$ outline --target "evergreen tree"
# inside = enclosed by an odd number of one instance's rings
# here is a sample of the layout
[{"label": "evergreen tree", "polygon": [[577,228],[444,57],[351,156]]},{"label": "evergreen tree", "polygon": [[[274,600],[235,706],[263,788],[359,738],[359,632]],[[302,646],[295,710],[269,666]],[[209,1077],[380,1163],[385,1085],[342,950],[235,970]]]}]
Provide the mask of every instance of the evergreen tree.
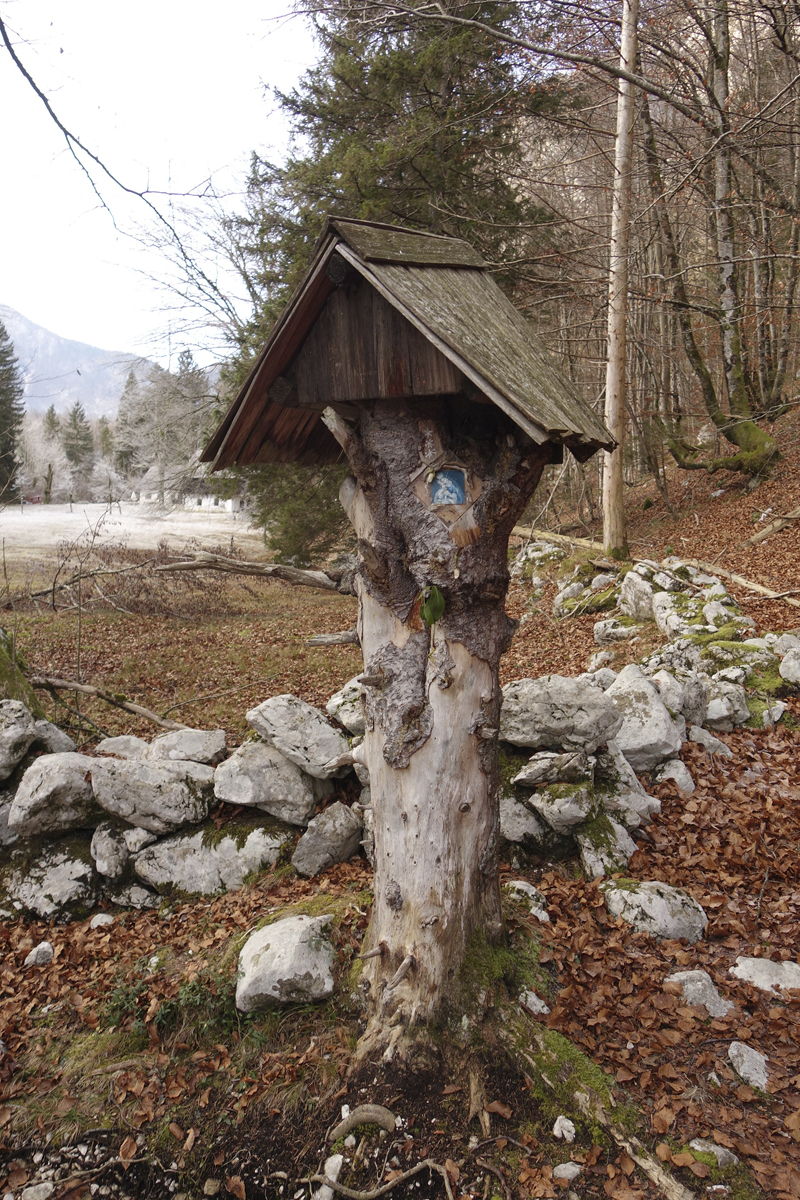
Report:
[{"label": "evergreen tree", "polygon": [[142,448],[142,428],[144,421],[141,390],[135,372],[130,370],[120,401],[115,430],[115,462],[118,470],[127,475],[133,474],[140,460]]},{"label": "evergreen tree", "polygon": [[105,459],[111,459],[114,452],[114,439],[110,423],[107,417],[101,416],[98,421],[97,426],[97,443],[101,457]]},{"label": "evergreen tree", "polygon": [[24,389],[12,343],[4,325],[0,321],[0,504],[14,495],[18,468],[18,447],[24,414],[23,394]]},{"label": "evergreen tree", "polygon": [[81,472],[87,472],[91,470],[94,454],[94,442],[91,428],[82,405],[78,399],[69,411],[62,432],[62,444],[68,460],[75,469]]},{"label": "evergreen tree", "polygon": [[[278,99],[292,122],[301,149],[280,169],[253,155],[245,216],[228,219],[227,232],[254,306],[253,320],[241,337],[238,356],[224,377],[231,391],[243,380],[287,296],[305,270],[326,213],[399,224],[467,239],[498,269],[500,280],[513,289],[525,268],[550,243],[552,213],[545,213],[518,185],[518,164],[525,158],[526,117],[557,109],[564,99],[558,82],[536,87],[520,77],[519,56],[506,50],[496,38],[479,30],[435,27],[425,23],[390,23],[369,33],[348,18],[348,8],[306,0],[306,7],[315,11],[322,58],[293,92]],[[253,471],[247,478],[254,509],[282,558],[305,559],[310,545],[329,544],[349,528],[336,500],[337,473],[275,467]],[[469,13],[496,28],[511,29],[520,17],[518,5],[478,2]],[[313,496],[313,514],[299,522],[294,499],[303,487]]]},{"label": "evergreen tree", "polygon": [[61,432],[61,422],[53,404],[51,404],[44,415],[43,422],[43,431],[46,438],[51,441],[55,441],[59,439]]}]

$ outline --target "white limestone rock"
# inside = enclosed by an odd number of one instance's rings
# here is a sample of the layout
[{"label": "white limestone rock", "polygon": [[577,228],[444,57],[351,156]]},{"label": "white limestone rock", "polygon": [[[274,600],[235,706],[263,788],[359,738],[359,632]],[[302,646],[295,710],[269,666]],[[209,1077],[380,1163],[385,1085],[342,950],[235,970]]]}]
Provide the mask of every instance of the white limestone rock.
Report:
[{"label": "white limestone rock", "polygon": [[763,1092],[768,1092],[768,1057],[751,1047],[741,1042],[735,1041],[728,1048],[728,1057],[734,1070],[746,1084]]},{"label": "white limestone rock", "polygon": [[54,948],[51,942],[45,940],[41,942],[31,950],[25,959],[23,965],[24,967],[35,966],[43,966],[48,964],[53,960],[54,954]]},{"label": "white limestone rock", "polygon": [[326,705],[326,710],[329,716],[340,723],[353,735],[363,735],[365,731],[365,717],[364,708],[361,698],[362,686],[356,677],[344,684],[342,688],[332,696]]},{"label": "white limestone rock", "polygon": [[746,723],[750,717],[745,688],[739,684],[723,680],[710,680],[707,690],[708,700],[705,725],[710,729],[721,732],[731,732],[736,726]]},{"label": "white limestone rock", "polygon": [[291,862],[299,874],[309,878],[319,874],[334,863],[346,861],[358,851],[362,833],[362,821],[359,815],[346,805],[337,801],[311,820],[306,831],[300,839]]},{"label": "white limestone rock", "polygon": [[698,969],[675,972],[666,977],[665,983],[674,983],[680,986],[686,1004],[704,1008],[712,1018],[724,1018],[735,1006],[723,998],[714,984],[709,974],[703,970]]},{"label": "white limestone rock", "polygon": [[700,1138],[694,1138],[689,1143],[690,1148],[697,1151],[702,1154],[709,1154],[714,1156],[717,1162],[718,1166],[722,1168],[736,1166],[740,1160],[732,1151],[709,1140]]},{"label": "white limestone rock", "polygon": [[501,835],[506,841],[533,849],[543,846],[548,840],[549,831],[542,820],[524,804],[520,803],[515,797],[507,794],[500,797],[500,827]]},{"label": "white limestone rock", "polygon": [[211,767],[193,762],[148,762],[135,759],[123,760],[109,758],[109,760],[92,759],[91,776],[95,797],[103,809],[133,825],[157,834],[174,832],[185,825],[198,823],[206,818],[214,793],[214,772]]},{"label": "white limestone rock", "polygon": [[588,598],[591,594],[588,589],[581,583],[576,581],[568,584],[559,591],[554,601],[553,608],[553,615],[558,618],[563,613],[566,603],[571,600],[575,600],[586,592]]},{"label": "white limestone rock", "polygon": [[215,771],[214,790],[216,798],[235,804],[258,808],[291,825],[306,826],[313,815],[318,801],[331,786],[327,781],[315,780],[273,747],[261,741],[244,743]]},{"label": "white limestone rock", "polygon": [[602,743],[615,736],[622,725],[622,718],[606,693],[577,680],[555,675],[548,675],[537,679],[524,679],[511,682],[504,687],[500,721],[500,736],[502,740],[532,749],[579,750],[591,753]]},{"label": "white limestone rock", "polygon": [[635,770],[644,772],[649,771],[666,759],[674,758],[680,751],[680,738],[655,686],[634,663],[623,669],[605,694],[605,698],[614,702],[622,718],[621,726],[613,735],[621,751]]},{"label": "white limestone rock", "polygon": [[533,755],[527,764],[511,781],[513,785],[532,788],[544,783],[568,783],[586,780],[592,781],[593,764],[583,751],[574,751],[561,754],[551,751],[542,751]]},{"label": "white limestone rock", "polygon": [[800,964],[789,960],[777,961],[761,958],[738,956],[734,966],[729,969],[729,975],[749,983],[761,990],[775,994],[781,990],[800,989]]},{"label": "white limestone rock", "polygon": [[224,730],[220,729],[208,731],[197,729],[181,729],[158,735],[150,744],[146,756],[149,761],[192,762],[214,765],[222,759],[226,752],[226,735]]},{"label": "white limestone rock", "polygon": [[506,885],[506,890],[513,899],[522,900],[529,904],[530,912],[542,923],[550,923],[550,918],[547,909],[545,897],[535,886],[523,880],[513,880]]},{"label": "white limestone rock", "polygon": [[720,739],[701,727],[696,725],[689,726],[688,739],[703,746],[711,755],[719,753],[722,757],[729,758],[733,757],[733,753],[727,745]]},{"label": "white limestone rock", "polygon": [[686,697],[685,688],[672,674],[662,669],[651,677],[653,683],[657,686],[661,699],[673,718],[682,713]]},{"label": "white limestone rock", "polygon": [[796,650],[800,651],[800,638],[795,634],[785,633],[776,638],[771,648],[776,655],[782,657],[792,650]]},{"label": "white limestone rock", "polygon": [[622,582],[619,601],[619,608],[622,613],[638,620],[653,620],[653,586],[634,569],[627,573]]},{"label": "white limestone rock", "polygon": [[553,1168],[552,1177],[557,1180],[566,1180],[568,1184],[573,1182],[581,1175],[581,1167],[579,1163],[570,1161],[570,1162],[559,1164]]},{"label": "white limestone rock", "polygon": [[142,828],[128,828],[123,830],[123,837],[128,851],[132,856],[140,851],[140,850],[156,841],[156,835]]},{"label": "white limestone rock", "polygon": [[89,922],[89,926],[91,930],[95,930],[99,928],[104,928],[113,925],[115,919],[112,914],[102,912],[94,915]]},{"label": "white limestone rock", "polygon": [[628,640],[640,634],[645,627],[641,625],[628,625],[616,618],[606,618],[595,623],[593,627],[593,639],[597,645],[610,645]]},{"label": "white limestone rock", "polygon": [[613,917],[620,917],[637,931],[668,939],[684,939],[693,944],[702,937],[707,924],[707,917],[701,906],[685,891],[657,881],[647,882],[628,880],[621,884],[612,882],[602,885],[608,910]]},{"label": "white limestone rock", "polygon": [[113,889],[106,888],[105,893],[109,900],[116,906],[126,908],[132,908],[139,911],[143,911],[158,908],[161,902],[161,897],[156,893],[137,884],[133,884]]},{"label": "white limestone rock", "polygon": [[241,839],[227,835],[207,845],[203,829],[192,834],[177,834],[159,841],[138,854],[133,865],[136,875],[145,883],[160,893],[175,889],[186,894],[208,894],[239,889],[248,875],[274,865],[288,836],[257,827]]},{"label": "white limestone rock", "polygon": [[124,873],[130,858],[130,851],[122,830],[108,822],[104,822],[95,829],[92,839],[90,850],[97,872],[107,878],[113,879],[120,878]]},{"label": "white limestone rock", "polygon": [[292,762],[308,774],[318,778],[341,777],[350,768],[344,767],[331,773],[326,765],[348,751],[348,742],[344,735],[334,729],[320,711],[304,701],[290,694],[284,694],[270,698],[246,713],[246,721],[260,736]]},{"label": "white limestone rock", "polygon": [[19,835],[8,829],[8,819],[11,809],[13,801],[13,793],[5,791],[0,791],[0,848],[10,846],[19,840]]},{"label": "white limestone rock", "polygon": [[36,739],[36,724],[34,718],[24,704],[16,700],[0,700],[0,782],[8,778],[23,758]]},{"label": "white limestone rock", "polygon": [[589,828],[577,831],[576,838],[579,848],[582,867],[585,878],[590,879],[598,878],[624,870],[630,857],[638,848],[624,827],[608,816],[605,821],[593,823]]},{"label": "white limestone rock", "polygon": [[261,929],[249,938],[240,953],[235,1003],[239,1011],[247,1012],[294,1003],[307,1003],[324,999],[333,993],[334,982],[332,972],[334,948],[326,932],[332,921],[332,914],[316,917],[298,915],[278,921]]},{"label": "white limestone rock", "polygon": [[143,759],[147,757],[150,745],[146,740],[132,735],[121,735],[116,737],[103,739],[96,745],[96,751],[100,754],[128,759]]},{"label": "white limestone rock", "polygon": [[80,828],[92,827],[102,819],[103,813],[95,800],[90,779],[90,771],[95,759],[72,752],[43,755],[35,760],[25,772],[13,800],[8,819],[8,826],[11,831],[26,837],[45,834],[53,835]]},{"label": "white limestone rock", "polygon": [[588,673],[593,673],[603,668],[610,669],[610,665],[614,660],[614,655],[611,651],[601,650],[592,654],[590,658],[586,669]]},{"label": "white limestone rock", "polygon": [[713,628],[718,629],[732,622],[738,614],[731,609],[726,607],[720,600],[711,600],[703,606],[703,617],[706,623]]},{"label": "white limestone rock", "polygon": [[47,719],[35,720],[36,738],[36,745],[41,747],[49,754],[74,752],[77,748],[76,743],[67,733]]},{"label": "white limestone rock", "polygon": [[553,831],[560,834],[570,834],[575,827],[582,824],[591,816],[596,804],[594,791],[590,783],[580,784],[558,784],[545,787],[531,795],[529,803]]},{"label": "white limestone rock", "polygon": [[786,652],[779,666],[779,675],[787,682],[793,684],[800,684],[800,648],[792,648]]},{"label": "white limestone rock", "polygon": [[94,907],[97,895],[97,880],[88,852],[85,859],[57,844],[47,847],[24,871],[13,867],[5,878],[6,891],[10,899],[24,910],[44,919],[58,918],[73,915],[77,910]]},{"label": "white limestone rock", "polygon": [[669,780],[674,781],[680,790],[686,794],[691,794],[695,789],[695,783],[688,769],[681,759],[677,758],[664,763],[656,772],[655,779],[659,783]]},{"label": "white limestone rock", "polygon": [[534,992],[529,989],[520,993],[519,1000],[520,1005],[534,1014],[544,1016],[548,1015],[552,1009]]}]

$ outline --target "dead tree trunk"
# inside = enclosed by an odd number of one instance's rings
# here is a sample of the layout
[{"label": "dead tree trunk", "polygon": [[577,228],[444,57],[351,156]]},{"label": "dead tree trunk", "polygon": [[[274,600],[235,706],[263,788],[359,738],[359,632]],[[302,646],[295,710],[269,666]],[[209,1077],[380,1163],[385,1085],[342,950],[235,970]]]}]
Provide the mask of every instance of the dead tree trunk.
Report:
[{"label": "dead tree trunk", "polygon": [[[551,452],[533,443],[495,408],[466,401],[428,398],[364,406],[358,438],[329,408],[323,418],[344,449],[353,471],[342,487],[341,499],[358,535],[359,633],[364,656],[365,758],[370,774],[375,836],[374,909],[363,951],[369,953],[362,976],[370,1018],[361,1051],[382,1049],[389,1058],[407,1029],[432,1017],[452,992],[470,939],[477,934],[496,939],[503,935],[496,850],[499,823],[497,749],[500,706],[499,663],[514,630],[504,610],[508,579],[507,549],[510,532],[530,499]],[[475,501],[458,511],[430,503],[430,485],[439,470],[462,470]]]}]

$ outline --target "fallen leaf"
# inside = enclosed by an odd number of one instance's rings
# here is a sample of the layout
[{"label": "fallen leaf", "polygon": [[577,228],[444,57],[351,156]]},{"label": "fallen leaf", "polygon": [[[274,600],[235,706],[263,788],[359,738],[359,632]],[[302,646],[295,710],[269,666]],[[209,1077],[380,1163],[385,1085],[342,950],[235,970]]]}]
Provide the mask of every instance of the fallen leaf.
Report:
[{"label": "fallen leaf", "polygon": [[672,1153],[671,1149],[667,1143],[661,1142],[656,1147],[655,1153],[660,1160],[664,1162],[670,1162],[672,1158]]},{"label": "fallen leaf", "polygon": [[119,1156],[124,1170],[127,1171],[131,1161],[135,1156],[137,1148],[136,1141],[129,1135],[123,1142],[119,1150]]},{"label": "fallen leaf", "polygon": [[652,1115],[651,1122],[653,1129],[658,1133],[666,1133],[671,1127],[675,1119],[675,1114],[670,1108],[663,1108]]},{"label": "fallen leaf", "polygon": [[447,1158],[445,1162],[445,1169],[450,1180],[451,1184],[456,1184],[460,1178],[460,1170],[457,1164],[452,1159]]},{"label": "fallen leaf", "polygon": [[705,1163],[697,1160],[690,1165],[690,1169],[695,1176],[699,1178],[705,1178],[709,1176],[710,1172],[710,1167]]},{"label": "fallen leaf", "polygon": [[630,1176],[635,1170],[635,1163],[624,1151],[619,1157],[619,1165],[626,1175]]},{"label": "fallen leaf", "polygon": [[246,1194],[244,1185],[241,1177],[236,1176],[226,1178],[225,1186],[227,1191],[239,1200],[246,1200]]},{"label": "fallen leaf", "polygon": [[443,1095],[450,1095],[461,1091],[462,1090],[459,1086],[450,1084],[444,1087],[443,1091]]},{"label": "fallen leaf", "polygon": [[0,1127],[3,1126],[9,1122],[11,1117],[11,1110],[8,1106],[0,1107]]},{"label": "fallen leaf", "polygon": [[15,1189],[19,1188],[28,1181],[29,1177],[28,1173],[24,1168],[18,1167],[9,1173],[6,1183],[8,1187]]},{"label": "fallen leaf", "polygon": [[184,1130],[175,1122],[171,1122],[168,1127],[169,1130],[176,1139],[182,1141],[184,1138]]},{"label": "fallen leaf", "polygon": [[486,1111],[503,1117],[504,1119],[509,1120],[512,1114],[512,1109],[507,1105],[497,1100],[486,1105]]},{"label": "fallen leaf", "polygon": [[671,1160],[674,1165],[680,1167],[691,1167],[696,1161],[692,1153],[688,1151],[684,1151],[673,1155]]},{"label": "fallen leaf", "polygon": [[502,1151],[508,1143],[507,1139],[502,1137],[498,1137],[495,1142],[498,1149]]},{"label": "fallen leaf", "polygon": [[196,1140],[197,1134],[196,1128],[192,1127],[189,1131],[182,1149],[187,1152],[191,1151]]}]

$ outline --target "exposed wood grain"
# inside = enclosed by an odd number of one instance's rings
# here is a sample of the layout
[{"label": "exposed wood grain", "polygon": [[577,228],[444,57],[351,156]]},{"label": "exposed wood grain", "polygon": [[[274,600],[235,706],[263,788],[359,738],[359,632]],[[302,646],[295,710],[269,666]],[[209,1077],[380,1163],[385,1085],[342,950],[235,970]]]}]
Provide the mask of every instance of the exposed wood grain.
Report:
[{"label": "exposed wood grain", "polygon": [[747,547],[759,543],[792,524],[796,520],[800,519],[800,508],[796,508],[783,516],[777,518],[756,534],[742,542],[740,548]]},{"label": "exposed wood grain", "polygon": [[330,223],[357,251],[364,261],[400,263],[417,266],[442,266],[484,268],[486,264],[477,252],[467,242],[443,236],[407,230],[394,226],[334,218]]}]

